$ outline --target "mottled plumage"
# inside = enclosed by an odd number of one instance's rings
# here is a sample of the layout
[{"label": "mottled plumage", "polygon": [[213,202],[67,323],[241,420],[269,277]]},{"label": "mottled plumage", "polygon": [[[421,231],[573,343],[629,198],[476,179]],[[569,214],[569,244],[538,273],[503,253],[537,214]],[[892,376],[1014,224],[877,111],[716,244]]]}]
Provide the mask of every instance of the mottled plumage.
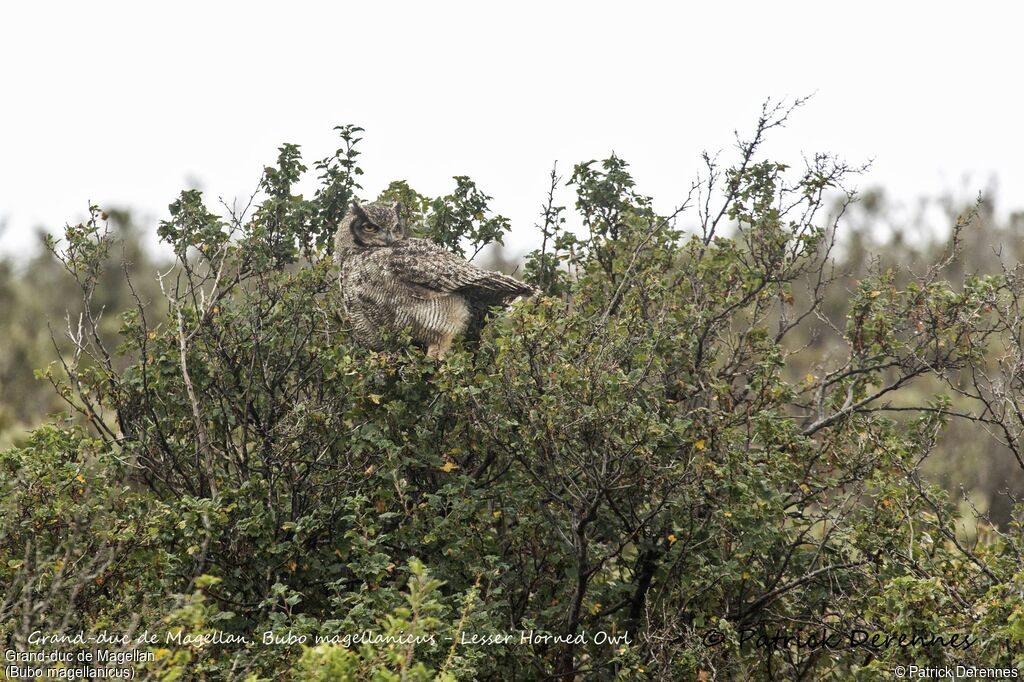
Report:
[{"label": "mottled plumage", "polygon": [[414,342],[426,348],[428,356],[440,359],[449,349],[454,339],[461,335],[476,336],[491,306],[507,304],[517,297],[535,293],[535,288],[503,274],[480,269],[432,241],[407,237],[402,229],[399,206],[372,203],[361,206],[355,203],[340,223],[335,238],[335,258],[340,268],[340,280],[344,302],[358,340],[372,349],[383,350],[382,332],[399,332],[408,328]]}]

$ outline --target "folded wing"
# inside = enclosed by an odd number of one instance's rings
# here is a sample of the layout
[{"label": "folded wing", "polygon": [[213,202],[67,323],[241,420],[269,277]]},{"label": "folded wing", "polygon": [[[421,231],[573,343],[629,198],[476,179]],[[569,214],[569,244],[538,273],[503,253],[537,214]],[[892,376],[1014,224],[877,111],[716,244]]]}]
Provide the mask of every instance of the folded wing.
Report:
[{"label": "folded wing", "polygon": [[496,305],[510,300],[518,296],[536,293],[535,288],[501,273],[481,269],[431,241],[420,239],[408,239],[400,243],[400,247],[391,249],[388,265],[396,277],[409,284],[442,294],[449,293],[459,293],[490,305]]}]

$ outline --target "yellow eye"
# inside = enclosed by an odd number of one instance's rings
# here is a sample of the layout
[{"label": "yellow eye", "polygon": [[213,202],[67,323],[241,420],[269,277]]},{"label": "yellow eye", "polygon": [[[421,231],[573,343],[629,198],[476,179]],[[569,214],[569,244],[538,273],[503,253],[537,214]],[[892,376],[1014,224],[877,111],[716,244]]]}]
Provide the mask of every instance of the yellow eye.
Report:
[{"label": "yellow eye", "polygon": [[377,225],[371,223],[367,223],[364,228],[366,231],[371,232],[375,232],[379,229]]}]

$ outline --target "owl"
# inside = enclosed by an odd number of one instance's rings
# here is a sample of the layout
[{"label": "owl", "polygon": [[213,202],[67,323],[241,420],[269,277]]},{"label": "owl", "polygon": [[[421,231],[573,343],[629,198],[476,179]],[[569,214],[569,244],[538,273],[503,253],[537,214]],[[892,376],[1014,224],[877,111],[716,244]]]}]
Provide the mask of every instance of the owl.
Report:
[{"label": "owl", "polygon": [[340,281],[344,303],[358,341],[374,350],[383,350],[382,332],[396,333],[408,329],[414,342],[425,349],[429,358],[442,359],[457,336],[477,336],[490,307],[508,304],[517,297],[537,293],[533,287],[501,273],[482,270],[430,240],[407,237],[403,228],[398,204],[375,203],[361,205],[355,203],[340,222],[335,237],[334,256],[340,270]]}]

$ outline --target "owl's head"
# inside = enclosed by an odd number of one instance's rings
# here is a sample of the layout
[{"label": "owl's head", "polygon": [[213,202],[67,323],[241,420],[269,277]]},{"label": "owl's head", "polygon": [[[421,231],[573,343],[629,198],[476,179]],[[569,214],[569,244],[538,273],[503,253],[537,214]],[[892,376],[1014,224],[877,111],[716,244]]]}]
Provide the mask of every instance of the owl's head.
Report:
[{"label": "owl's head", "polygon": [[347,223],[353,244],[358,247],[380,247],[389,246],[406,237],[401,224],[399,204],[370,203],[361,205],[355,201],[342,222],[342,229]]}]

